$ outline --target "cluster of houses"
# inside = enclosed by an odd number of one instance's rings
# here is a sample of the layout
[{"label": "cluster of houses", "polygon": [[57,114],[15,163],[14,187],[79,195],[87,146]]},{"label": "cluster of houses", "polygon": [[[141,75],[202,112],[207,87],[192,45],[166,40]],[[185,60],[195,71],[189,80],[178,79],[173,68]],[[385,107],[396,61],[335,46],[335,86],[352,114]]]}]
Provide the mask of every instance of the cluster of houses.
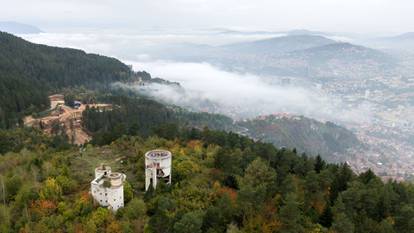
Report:
[{"label": "cluster of houses", "polygon": [[[95,176],[91,183],[91,194],[95,202],[101,206],[106,207],[115,212],[120,208],[124,207],[124,189],[123,185],[127,175],[116,172],[112,172],[111,167],[105,165],[101,165],[95,169]],[[170,151],[157,149],[149,151],[145,154],[145,190],[147,191],[151,185],[155,189],[159,181],[160,182],[164,182],[171,185],[171,173],[172,155]]]}]

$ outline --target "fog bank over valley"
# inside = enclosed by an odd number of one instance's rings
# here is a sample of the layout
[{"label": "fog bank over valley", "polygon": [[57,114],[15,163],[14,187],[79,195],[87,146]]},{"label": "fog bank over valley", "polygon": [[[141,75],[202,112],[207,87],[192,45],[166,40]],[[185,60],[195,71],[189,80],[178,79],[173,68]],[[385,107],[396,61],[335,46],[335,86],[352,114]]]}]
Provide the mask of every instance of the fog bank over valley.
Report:
[{"label": "fog bank over valley", "polygon": [[221,70],[207,63],[185,63],[161,61],[147,62],[139,62],[127,61],[127,65],[132,63],[135,70],[149,70],[153,76],[161,77],[170,81],[179,82],[182,88],[153,84],[149,86],[135,86],[136,90],[145,90],[150,95],[166,102],[189,108],[196,111],[208,111],[227,115],[236,119],[256,117],[260,115],[267,115],[281,112],[306,116],[324,121],[327,120],[339,123],[361,123],[370,121],[371,116],[369,104],[364,103],[352,108],[346,106],[339,98],[328,95],[321,90],[315,87],[294,86],[294,85],[267,82],[264,78],[251,74],[240,74]]}]

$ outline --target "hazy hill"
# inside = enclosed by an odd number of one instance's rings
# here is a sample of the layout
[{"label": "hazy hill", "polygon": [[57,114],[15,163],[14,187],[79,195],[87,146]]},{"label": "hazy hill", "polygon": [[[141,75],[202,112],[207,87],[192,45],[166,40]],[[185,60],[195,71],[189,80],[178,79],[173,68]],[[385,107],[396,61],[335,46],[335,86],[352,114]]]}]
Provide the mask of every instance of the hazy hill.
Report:
[{"label": "hazy hill", "polygon": [[302,50],[334,43],[336,42],[321,36],[311,35],[292,35],[290,36],[276,37],[274,38],[249,42],[238,43],[224,46],[222,48],[230,51],[236,53],[246,53],[258,55],[261,54],[270,54],[274,55],[277,54],[281,54],[297,50]]},{"label": "hazy hill", "polygon": [[158,58],[189,61],[206,61],[214,63],[223,63],[221,64],[232,63],[234,59],[243,61],[252,57],[260,58],[262,56],[279,56],[287,52],[306,49],[334,43],[335,41],[321,36],[313,35],[289,35],[254,41],[244,42],[237,43],[219,46],[212,46],[200,44],[186,43],[179,43],[164,45],[158,48],[150,48],[144,51]]},{"label": "hazy hill", "polygon": [[[229,52],[216,53],[210,56],[206,56],[206,60],[226,68],[231,69],[242,67],[242,71],[245,71],[268,75],[295,76],[317,78],[328,80],[332,78],[362,78],[391,72],[398,62],[394,57],[378,50],[373,49],[348,43],[339,43],[341,42],[328,43],[331,40],[313,36],[312,42],[302,43],[302,39],[310,37],[299,36],[297,41],[288,36],[278,40],[283,41],[290,45],[283,46],[283,44],[263,42],[244,44],[238,49],[234,49]],[[315,45],[324,43],[328,44],[320,46]]]},{"label": "hazy hill", "polygon": [[305,59],[309,59],[311,61],[320,61],[325,62],[330,59],[336,59],[346,61],[357,62],[368,59],[379,63],[382,62],[390,62],[392,61],[388,55],[380,51],[361,46],[355,45],[348,43],[332,43],[334,44],[323,45],[325,46],[316,47],[304,50],[291,52],[286,56],[295,57],[301,57]]},{"label": "hazy hill", "polygon": [[298,29],[294,30],[291,30],[286,32],[287,34],[292,36],[293,35],[318,35],[322,36],[329,35],[329,33],[327,33],[319,31],[315,31],[304,29]]},{"label": "hazy hill", "polygon": [[409,32],[393,37],[389,38],[387,39],[400,40],[414,40],[414,32]]},{"label": "hazy hill", "polygon": [[296,148],[300,152],[305,152],[314,155],[319,154],[328,160],[337,162],[346,160],[346,154],[349,149],[362,147],[362,144],[352,132],[342,127],[330,122],[323,123],[312,119],[301,116],[288,116],[270,115],[272,116],[261,117],[247,121],[239,122],[239,125],[248,129],[246,134],[258,140],[272,143],[279,147]]},{"label": "hazy hill", "polygon": [[297,29],[286,31],[269,31],[265,30],[247,31],[234,30],[225,28],[213,28],[209,30],[218,34],[222,34],[241,35],[290,35],[288,36],[297,35],[329,35],[329,33],[327,33],[319,31],[315,31],[303,29]]},{"label": "hazy hill", "polygon": [[374,39],[378,41],[389,42],[396,42],[409,41],[413,41],[414,39],[414,32],[408,32],[394,36],[384,37]]},{"label": "hazy hill", "polygon": [[316,77],[356,77],[356,78],[373,75],[381,72],[382,73],[392,69],[396,64],[396,60],[391,56],[380,51],[373,49],[348,43],[335,43],[303,50],[300,50],[284,54],[284,55],[270,59],[272,60],[266,68],[266,72],[273,71],[274,73],[298,75]]},{"label": "hazy hill", "polygon": [[376,38],[365,42],[365,44],[368,44],[381,49],[398,50],[404,52],[414,52],[414,32],[409,32],[395,36],[387,37]]},{"label": "hazy hill", "polygon": [[358,78],[382,75],[393,70],[398,64],[398,59],[393,56],[378,50],[358,45],[348,43],[338,42],[319,35],[294,35],[275,37],[275,38],[231,44],[222,46],[215,46],[188,44],[171,45],[164,48],[152,52],[158,58],[191,62],[209,62],[224,69],[268,75],[293,76],[318,78],[326,80],[333,78]]},{"label": "hazy hill", "polygon": [[32,34],[41,33],[42,31],[38,28],[34,26],[26,24],[24,24],[16,22],[8,21],[3,21],[5,22],[0,22],[0,31],[2,31],[14,34]]}]

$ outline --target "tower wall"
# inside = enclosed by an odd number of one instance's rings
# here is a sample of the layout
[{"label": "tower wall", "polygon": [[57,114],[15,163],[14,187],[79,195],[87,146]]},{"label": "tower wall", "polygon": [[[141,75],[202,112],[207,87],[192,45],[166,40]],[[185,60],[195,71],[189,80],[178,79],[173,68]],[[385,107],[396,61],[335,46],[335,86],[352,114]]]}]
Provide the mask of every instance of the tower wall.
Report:
[{"label": "tower wall", "polygon": [[124,207],[124,194],[123,185],[120,186],[107,188],[108,196],[108,204],[110,209],[115,212],[120,208]]},{"label": "tower wall", "polygon": [[172,156],[171,152],[164,150],[153,150],[149,151],[145,154],[146,180],[146,189],[147,191],[151,182],[152,182],[154,189],[155,189],[159,181],[165,182],[169,184],[171,183],[171,172],[172,160]]},{"label": "tower wall", "polygon": [[108,196],[106,188],[102,187],[103,186],[98,183],[92,183],[91,185],[91,189],[92,195],[94,199],[99,205],[104,206],[108,206]]}]

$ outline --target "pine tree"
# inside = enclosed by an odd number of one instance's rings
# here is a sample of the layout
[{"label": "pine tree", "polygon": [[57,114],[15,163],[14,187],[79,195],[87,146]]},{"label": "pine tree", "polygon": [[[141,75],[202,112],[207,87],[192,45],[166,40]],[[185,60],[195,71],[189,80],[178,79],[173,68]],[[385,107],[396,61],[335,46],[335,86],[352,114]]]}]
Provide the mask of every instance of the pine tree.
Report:
[{"label": "pine tree", "polygon": [[325,161],[322,159],[320,155],[317,155],[315,162],[315,170],[317,173],[321,173],[319,172],[324,169],[326,165]]},{"label": "pine tree", "polygon": [[354,225],[351,220],[347,217],[346,212],[346,208],[342,200],[342,196],[339,196],[335,203],[333,210],[333,214],[334,214],[332,226],[331,228],[334,232],[339,233],[353,233],[355,228]]},{"label": "pine tree", "polygon": [[343,213],[338,213],[334,218],[334,220],[331,228],[334,232],[339,233],[354,233],[354,225],[350,219]]},{"label": "pine tree", "polygon": [[285,233],[299,233],[304,232],[303,221],[303,216],[301,210],[301,205],[297,200],[296,194],[292,193],[289,193],[286,198],[284,204],[280,210],[280,218],[282,222],[282,232]]}]

